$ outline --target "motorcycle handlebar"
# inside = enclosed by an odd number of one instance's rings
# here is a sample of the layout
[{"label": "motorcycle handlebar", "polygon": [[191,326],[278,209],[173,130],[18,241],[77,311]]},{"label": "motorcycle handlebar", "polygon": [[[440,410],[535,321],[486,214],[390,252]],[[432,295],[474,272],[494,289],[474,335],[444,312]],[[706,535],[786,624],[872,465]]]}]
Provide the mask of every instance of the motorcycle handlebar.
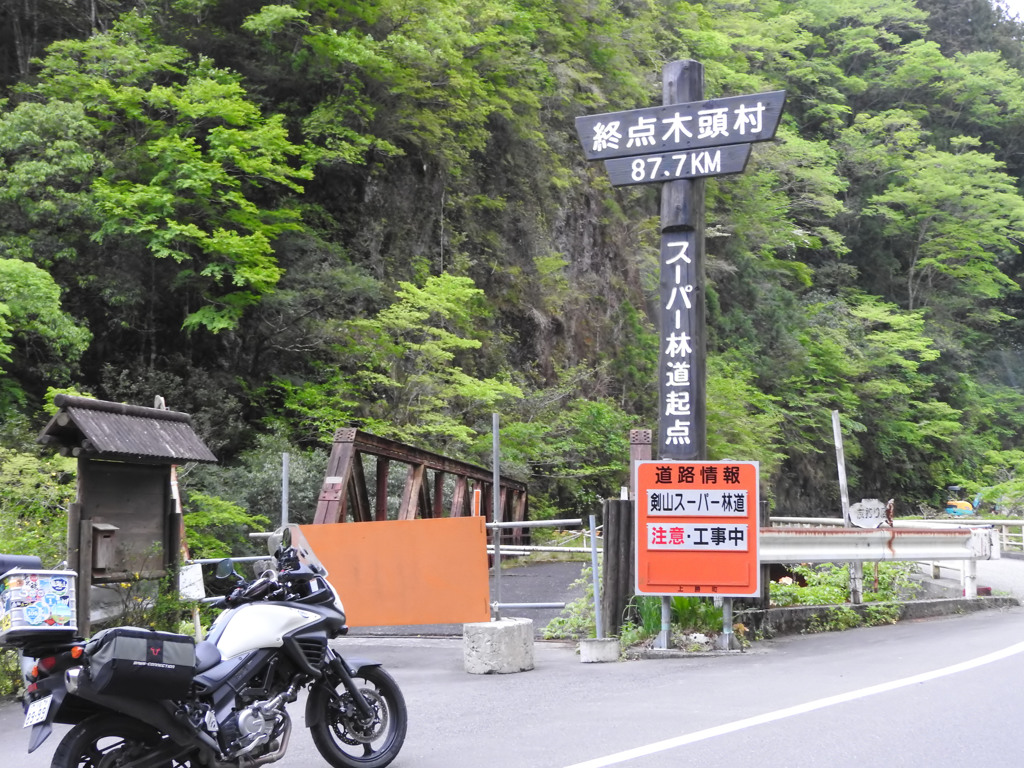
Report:
[{"label": "motorcycle handlebar", "polygon": [[198,602],[211,605],[216,608],[233,607],[241,604],[268,599],[277,599],[286,598],[292,591],[287,585],[293,582],[307,581],[319,575],[321,569],[304,565],[299,558],[294,547],[276,551],[277,571],[267,570],[263,575],[252,581],[243,580],[234,570],[230,559],[223,560],[218,568],[223,572],[218,574],[218,578],[223,581],[228,581],[232,575],[236,578],[234,586],[227,596],[204,598]]}]

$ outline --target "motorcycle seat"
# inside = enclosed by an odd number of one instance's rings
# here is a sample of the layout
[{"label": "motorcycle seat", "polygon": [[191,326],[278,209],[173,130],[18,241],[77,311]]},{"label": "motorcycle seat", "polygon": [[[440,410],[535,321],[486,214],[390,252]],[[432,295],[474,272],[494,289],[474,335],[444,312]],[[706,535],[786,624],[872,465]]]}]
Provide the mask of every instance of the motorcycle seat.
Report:
[{"label": "motorcycle seat", "polygon": [[205,640],[196,644],[195,648],[196,654],[196,674],[200,674],[214,667],[222,661],[220,650],[214,643]]}]

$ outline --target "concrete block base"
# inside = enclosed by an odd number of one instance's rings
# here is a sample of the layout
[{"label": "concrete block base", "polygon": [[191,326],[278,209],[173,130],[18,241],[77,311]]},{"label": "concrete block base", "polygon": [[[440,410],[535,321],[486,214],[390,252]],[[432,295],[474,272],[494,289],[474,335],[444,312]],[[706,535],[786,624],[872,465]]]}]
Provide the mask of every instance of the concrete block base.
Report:
[{"label": "concrete block base", "polygon": [[585,663],[611,662],[618,661],[620,654],[620,642],[618,638],[589,638],[580,640],[579,648],[581,661]]},{"label": "concrete block base", "polygon": [[727,633],[729,634],[721,633],[715,638],[714,646],[716,650],[740,650],[742,647],[738,638],[734,632]]},{"label": "concrete block base", "polygon": [[471,674],[504,674],[532,670],[534,666],[534,641],[533,620],[524,618],[505,618],[495,621],[463,624],[464,658],[464,669]]}]

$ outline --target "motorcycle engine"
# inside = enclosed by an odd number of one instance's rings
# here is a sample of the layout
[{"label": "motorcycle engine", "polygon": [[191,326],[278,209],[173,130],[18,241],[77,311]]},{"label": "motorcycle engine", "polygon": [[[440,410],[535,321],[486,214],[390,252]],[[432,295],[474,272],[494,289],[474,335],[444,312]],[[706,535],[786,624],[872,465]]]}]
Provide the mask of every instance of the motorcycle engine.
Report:
[{"label": "motorcycle engine", "polygon": [[234,757],[249,754],[259,747],[269,742],[276,735],[281,733],[281,726],[289,719],[284,709],[268,706],[269,702],[257,702],[237,712],[225,722],[221,723],[220,731],[221,743],[225,753]]}]

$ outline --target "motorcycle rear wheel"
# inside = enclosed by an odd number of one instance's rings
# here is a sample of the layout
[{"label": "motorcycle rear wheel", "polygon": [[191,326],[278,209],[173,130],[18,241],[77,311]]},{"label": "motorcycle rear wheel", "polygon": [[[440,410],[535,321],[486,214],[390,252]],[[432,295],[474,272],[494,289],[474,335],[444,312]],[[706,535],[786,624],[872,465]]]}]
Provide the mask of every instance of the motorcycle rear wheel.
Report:
[{"label": "motorcycle rear wheel", "polygon": [[[120,716],[103,714],[92,716],[69,730],[57,747],[51,763],[51,768],[117,768],[152,751],[161,739],[161,734],[155,729],[143,723]],[[160,768],[190,768],[191,762],[187,760],[183,762],[169,760],[160,764]]]},{"label": "motorcycle rear wheel", "polygon": [[392,762],[403,745],[407,728],[407,711],[403,696],[395,680],[381,667],[366,667],[353,679],[373,711],[372,722],[360,722],[350,693],[340,684],[333,690],[326,684],[315,685],[310,694],[322,716],[309,726],[313,742],[322,757],[335,768],[382,768]]}]

